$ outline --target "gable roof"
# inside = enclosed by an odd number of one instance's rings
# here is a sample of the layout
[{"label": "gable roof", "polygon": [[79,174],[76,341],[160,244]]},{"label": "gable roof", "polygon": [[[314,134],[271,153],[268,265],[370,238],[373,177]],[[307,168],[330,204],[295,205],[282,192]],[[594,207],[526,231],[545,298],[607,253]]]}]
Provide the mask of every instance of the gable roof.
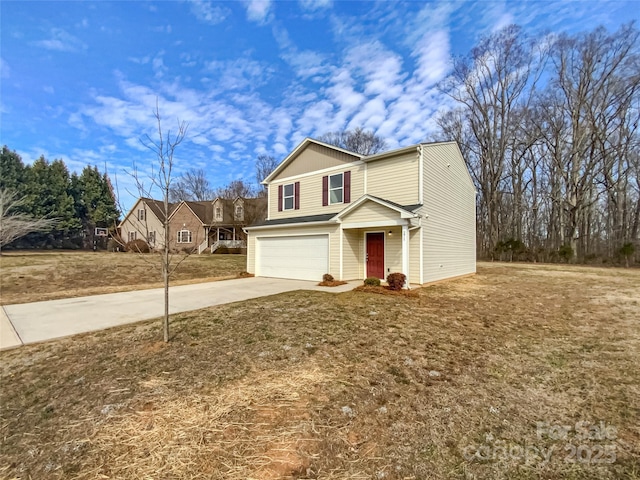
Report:
[{"label": "gable roof", "polygon": [[336,151],[341,152],[354,157],[354,161],[362,159],[363,156],[353,152],[307,137],[260,183],[267,184],[273,180],[277,175],[285,169],[285,167],[292,163],[299,154],[310,144],[316,144]]},{"label": "gable roof", "polygon": [[[145,197],[140,197],[126,215],[119,225],[123,225],[124,223],[134,211],[141,202],[145,204],[148,208],[156,217],[161,223],[164,219],[164,202],[160,200],[157,200]],[[170,202],[168,206],[169,212],[169,217],[171,216],[174,210],[178,204]]]},{"label": "gable roof", "polygon": [[369,201],[376,203],[399,213],[401,218],[414,218],[418,215],[414,211],[421,207],[423,204],[419,204],[407,206],[403,206],[391,201],[367,194],[365,194],[345,208],[336,215],[336,219],[340,219],[359,207],[364,203]]},{"label": "gable roof", "polygon": [[[208,225],[217,225],[233,224],[238,222],[235,218],[235,207],[239,200],[242,200],[244,211],[246,217],[249,210],[253,208],[259,209],[266,206],[267,201],[266,197],[246,198],[238,197],[231,199],[219,197],[210,201],[183,201],[178,204],[171,213],[170,218],[178,211],[181,206],[187,207],[203,226]],[[223,219],[219,221],[215,219],[215,206],[216,201],[222,204],[222,209]]]}]

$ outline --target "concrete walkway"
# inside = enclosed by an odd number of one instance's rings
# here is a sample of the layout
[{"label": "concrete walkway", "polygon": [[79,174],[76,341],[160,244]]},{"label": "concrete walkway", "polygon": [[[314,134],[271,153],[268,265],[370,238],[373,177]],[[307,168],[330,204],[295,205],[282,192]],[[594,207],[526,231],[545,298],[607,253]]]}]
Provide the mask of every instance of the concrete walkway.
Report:
[{"label": "concrete walkway", "polygon": [[[162,288],[38,302],[25,304],[7,305],[0,309],[0,350],[86,332],[96,331],[115,326],[161,317],[164,313],[163,290]],[[316,282],[267,278],[246,278],[170,287],[170,314],[195,310],[211,306],[229,303],[296,290],[313,290],[337,293],[351,290],[361,283],[359,281],[336,287],[319,287]]]}]

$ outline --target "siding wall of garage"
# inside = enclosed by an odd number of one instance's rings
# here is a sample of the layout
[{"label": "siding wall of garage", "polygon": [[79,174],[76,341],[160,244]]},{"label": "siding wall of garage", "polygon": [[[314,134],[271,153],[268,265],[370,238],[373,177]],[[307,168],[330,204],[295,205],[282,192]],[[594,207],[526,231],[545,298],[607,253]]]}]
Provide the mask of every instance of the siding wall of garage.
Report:
[{"label": "siding wall of garage", "polygon": [[424,192],[425,198],[423,211],[429,217],[422,219],[423,231],[424,283],[476,272],[475,198],[476,194],[467,169],[455,143],[444,144],[429,145],[423,146],[424,162]]}]

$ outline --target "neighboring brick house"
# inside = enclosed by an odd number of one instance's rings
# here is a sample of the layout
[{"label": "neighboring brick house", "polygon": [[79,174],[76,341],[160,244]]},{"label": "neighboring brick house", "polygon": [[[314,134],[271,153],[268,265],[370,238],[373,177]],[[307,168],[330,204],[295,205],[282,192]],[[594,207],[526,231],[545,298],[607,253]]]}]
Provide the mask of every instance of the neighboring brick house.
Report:
[{"label": "neighboring brick house", "polygon": [[[169,224],[169,246],[171,251],[187,251],[201,253],[214,252],[223,246],[232,249],[246,249],[246,235],[243,228],[251,224],[261,222],[266,218],[267,198],[237,198],[232,200],[220,198],[210,201],[184,201],[170,205]],[[164,208],[162,202],[156,200],[140,198],[119,226],[124,241],[139,238],[147,241],[152,248],[159,248],[164,244],[161,238],[163,229],[162,222]]]}]

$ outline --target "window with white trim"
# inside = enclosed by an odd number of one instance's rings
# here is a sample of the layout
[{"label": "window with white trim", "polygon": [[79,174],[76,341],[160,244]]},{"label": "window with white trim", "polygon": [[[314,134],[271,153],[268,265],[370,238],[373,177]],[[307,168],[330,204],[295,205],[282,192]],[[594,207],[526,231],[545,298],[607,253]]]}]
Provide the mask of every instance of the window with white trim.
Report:
[{"label": "window with white trim", "polygon": [[242,205],[236,205],[235,212],[235,216],[237,220],[243,220],[244,214]]},{"label": "window with white trim", "polygon": [[343,203],[344,195],[344,180],[343,173],[338,174],[329,176],[329,203],[332,204]]},{"label": "window with white trim", "polygon": [[150,231],[148,234],[148,244],[151,246],[155,245],[156,239],[156,232],[154,231]]},{"label": "window with white trim", "polygon": [[282,200],[283,204],[282,206],[283,210],[289,210],[294,209],[295,205],[295,187],[293,183],[291,184],[287,184],[283,186],[283,196]]},{"label": "window with white trim", "polygon": [[146,219],[146,213],[145,209],[139,209],[138,212],[138,220],[143,221]]},{"label": "window with white trim", "polygon": [[137,232],[135,231],[131,231],[129,232],[128,233],[128,240],[129,242],[135,240],[136,240],[137,234]]},{"label": "window with white trim", "polygon": [[216,206],[215,213],[216,221],[222,221],[223,217],[222,212],[222,208],[218,206],[217,208]]},{"label": "window with white trim", "polygon": [[188,230],[182,230],[177,232],[177,243],[192,243],[192,235],[190,231]]}]

